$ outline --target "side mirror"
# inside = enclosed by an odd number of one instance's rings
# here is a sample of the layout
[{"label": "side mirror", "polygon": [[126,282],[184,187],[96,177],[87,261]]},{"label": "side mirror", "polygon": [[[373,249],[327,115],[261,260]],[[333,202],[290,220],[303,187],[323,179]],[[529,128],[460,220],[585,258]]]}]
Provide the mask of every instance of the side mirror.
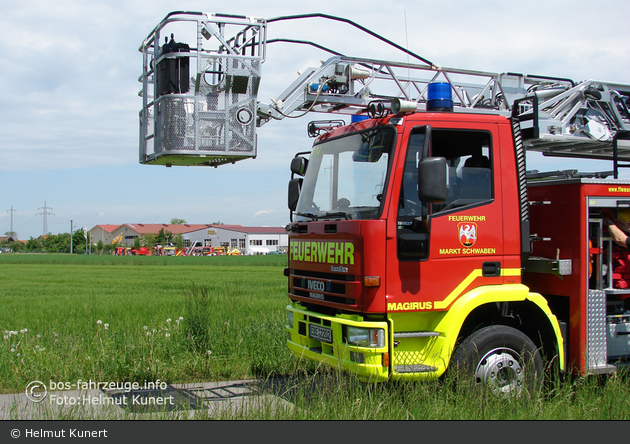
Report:
[{"label": "side mirror", "polygon": [[298,178],[294,178],[289,181],[288,190],[288,207],[291,212],[295,211],[299,197],[303,180],[304,179]]},{"label": "side mirror", "polygon": [[442,157],[427,157],[419,161],[418,166],[418,196],[421,201],[430,202],[442,202],[446,200],[448,196],[446,173],[447,171],[446,159]]},{"label": "side mirror", "polygon": [[308,165],[308,161],[305,157],[297,156],[292,159],[290,168],[292,173],[299,176],[304,176],[306,172]]}]

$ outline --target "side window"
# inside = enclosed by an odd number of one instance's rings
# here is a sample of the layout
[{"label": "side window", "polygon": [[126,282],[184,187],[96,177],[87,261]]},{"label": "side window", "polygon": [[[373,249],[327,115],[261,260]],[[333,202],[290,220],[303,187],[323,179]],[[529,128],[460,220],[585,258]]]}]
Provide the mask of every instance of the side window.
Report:
[{"label": "side window", "polygon": [[410,136],[408,149],[406,158],[401,187],[399,205],[398,216],[407,217],[416,217],[422,215],[422,205],[418,197],[418,171],[417,166],[420,159],[424,140],[424,133],[417,133]]},{"label": "side window", "polygon": [[490,133],[483,131],[449,130],[433,130],[432,156],[445,157],[447,161],[448,172],[447,174],[448,196],[445,202],[433,205],[433,214],[460,207],[472,205],[493,199],[491,140]]},{"label": "side window", "polygon": [[[433,205],[433,214],[452,209],[491,200],[493,196],[491,150],[491,134],[483,131],[452,130],[432,129],[432,156],[445,157],[447,161],[447,180],[448,196],[445,202]],[[413,218],[422,215],[422,203],[418,200],[417,177],[417,164],[420,159],[424,138],[424,133],[411,134],[406,158],[401,189],[398,215],[404,220],[407,216]],[[398,223],[405,226],[405,222]]]}]

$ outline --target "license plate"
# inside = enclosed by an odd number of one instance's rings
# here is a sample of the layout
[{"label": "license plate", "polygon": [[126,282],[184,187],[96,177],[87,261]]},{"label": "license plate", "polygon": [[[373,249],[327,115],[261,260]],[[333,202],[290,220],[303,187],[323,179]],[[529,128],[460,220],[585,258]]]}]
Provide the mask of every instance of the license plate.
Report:
[{"label": "license plate", "polygon": [[317,325],[309,324],[309,336],[314,339],[324,342],[328,343],[332,343],[332,329],[330,328],[322,327]]}]

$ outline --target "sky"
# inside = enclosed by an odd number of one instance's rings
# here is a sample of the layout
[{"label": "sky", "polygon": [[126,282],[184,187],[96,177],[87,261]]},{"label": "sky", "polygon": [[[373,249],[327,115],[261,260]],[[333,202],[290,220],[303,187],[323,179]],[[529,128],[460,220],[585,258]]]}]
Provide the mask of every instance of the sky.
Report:
[{"label": "sky", "polygon": [[[393,0],[387,1],[277,1],[243,0],[231,7],[227,2],[142,0],[26,0],[0,3],[0,28],[4,40],[0,56],[0,236],[12,229],[22,239],[102,224],[145,223],[169,223],[174,217],[195,224],[220,222],[248,226],[284,226],[289,220],[287,193],[290,160],[297,151],[308,151],[313,141],[306,136],[306,124],[318,115],[269,123],[258,129],[258,158],[220,167],[165,167],[138,163],[138,145],[142,55],[137,48],[156,25],[171,11],[196,11],[235,14],[266,18],[317,12],[347,18],[441,66],[495,72],[513,72],[560,77],[630,83],[630,27],[627,22],[630,3],[624,0],[558,0],[515,2],[496,0],[460,1]],[[320,19],[270,23],[267,37],[311,40],[349,56],[407,61],[405,56],[344,24]],[[268,104],[306,67],[316,66],[330,55],[301,45],[270,44],[257,99]],[[557,160],[532,156],[528,161],[528,169],[550,170],[565,169]],[[611,163],[579,163],[578,167],[587,171],[611,170]]]}]

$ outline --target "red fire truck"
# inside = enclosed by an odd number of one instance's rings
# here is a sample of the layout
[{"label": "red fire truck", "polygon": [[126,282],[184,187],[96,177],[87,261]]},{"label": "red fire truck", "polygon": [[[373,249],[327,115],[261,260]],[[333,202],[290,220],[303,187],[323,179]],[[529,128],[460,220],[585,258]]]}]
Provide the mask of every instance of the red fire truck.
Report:
[{"label": "red fire truck", "polygon": [[[630,357],[630,261],[627,248],[616,246],[605,223],[626,218],[630,203],[630,181],[619,179],[618,171],[630,157],[630,85],[508,73],[501,74],[439,67],[369,31],[371,35],[414,57],[414,64],[338,56],[305,71],[268,106],[256,100],[268,23],[305,17],[283,17],[267,20],[215,14],[172,13],[157,26],[140,48],[144,55],[140,161],[145,164],[214,166],[256,156],[253,129],[273,120],[314,112],[350,116],[351,123],[340,120],[313,121],[307,125],[314,142],[311,152],[297,154],[291,162],[288,203],[291,214],[289,230],[287,346],[295,355],[347,370],[372,381],[438,379],[453,366],[462,367],[501,396],[519,394],[530,377],[541,376],[547,364],[579,374],[613,372]],[[528,149],[549,156],[611,160],[611,172],[584,173],[572,170],[545,172],[527,171],[525,162]],[[160,47],[161,36],[172,22],[194,22],[199,33],[196,45]],[[319,18],[339,20],[362,29],[348,19],[314,14]],[[191,70],[197,73],[195,85],[187,85]]]}]

